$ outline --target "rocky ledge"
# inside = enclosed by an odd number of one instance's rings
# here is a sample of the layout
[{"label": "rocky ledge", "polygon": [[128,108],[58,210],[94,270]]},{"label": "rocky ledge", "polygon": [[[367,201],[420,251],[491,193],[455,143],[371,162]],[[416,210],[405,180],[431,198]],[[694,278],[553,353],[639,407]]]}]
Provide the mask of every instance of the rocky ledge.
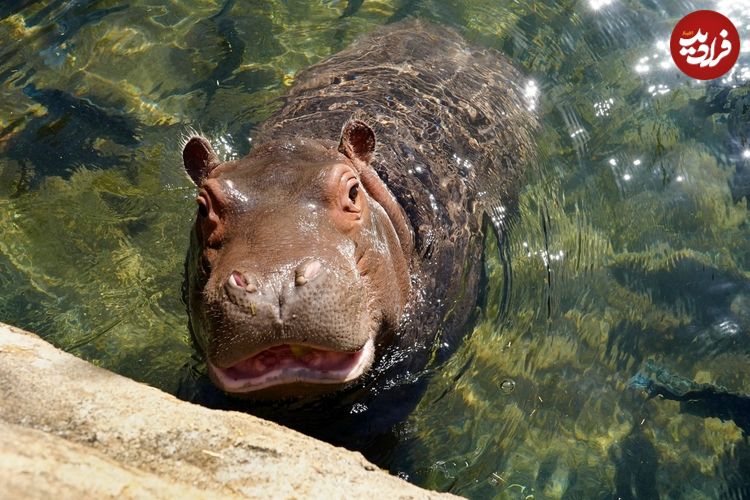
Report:
[{"label": "rocky ledge", "polygon": [[177,400],[173,396],[95,366],[59,350],[32,334],[0,323],[0,498],[238,498],[353,498],[378,496],[385,498],[450,498],[446,495],[423,490],[381,470],[356,453],[324,443],[278,425],[246,414],[213,410]]}]

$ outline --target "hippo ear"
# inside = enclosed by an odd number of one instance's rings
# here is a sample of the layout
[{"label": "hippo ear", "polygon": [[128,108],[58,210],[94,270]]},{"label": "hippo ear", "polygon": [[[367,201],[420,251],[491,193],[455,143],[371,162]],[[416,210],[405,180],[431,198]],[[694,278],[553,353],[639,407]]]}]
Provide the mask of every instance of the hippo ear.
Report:
[{"label": "hippo ear", "polygon": [[195,136],[190,138],[184,147],[182,155],[183,157],[184,168],[196,185],[200,186],[210,173],[220,162],[216,154],[209,143],[205,138],[199,136]]},{"label": "hippo ear", "polygon": [[371,160],[376,145],[374,130],[364,122],[360,120],[350,120],[345,125],[342,130],[340,142],[338,150],[352,160],[357,159],[366,163]]}]

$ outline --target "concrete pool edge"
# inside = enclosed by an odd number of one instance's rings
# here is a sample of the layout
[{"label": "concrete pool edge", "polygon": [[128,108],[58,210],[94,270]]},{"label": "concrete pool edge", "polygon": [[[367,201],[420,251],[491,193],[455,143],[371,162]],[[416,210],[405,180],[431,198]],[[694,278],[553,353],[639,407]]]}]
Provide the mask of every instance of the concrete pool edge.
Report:
[{"label": "concrete pool edge", "polygon": [[246,414],[208,409],[178,400],[171,395],[93,365],[60,350],[31,333],[0,323],[0,496],[23,494],[24,498],[77,497],[173,498],[179,495],[190,498],[215,497],[290,498],[351,498],[379,496],[387,498],[457,498],[449,495],[427,491],[391,475],[368,462],[361,454],[338,448],[267,421]]}]

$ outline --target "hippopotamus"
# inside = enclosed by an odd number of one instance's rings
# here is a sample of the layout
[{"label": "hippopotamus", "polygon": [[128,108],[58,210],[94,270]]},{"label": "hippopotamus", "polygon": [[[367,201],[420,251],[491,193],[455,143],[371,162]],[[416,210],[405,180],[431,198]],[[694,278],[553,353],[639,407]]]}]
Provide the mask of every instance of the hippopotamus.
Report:
[{"label": "hippopotamus", "polygon": [[253,137],[251,152],[241,159],[221,160],[206,138],[196,134],[187,140],[183,150],[184,168],[198,188],[197,211],[186,262],[186,297],[192,334],[205,359],[209,377],[222,392],[241,398],[301,401],[337,397],[364,409],[393,387],[411,384],[430,362],[446,358],[469,329],[477,304],[483,265],[484,236],[490,232],[502,236],[516,201],[525,165],[533,161],[535,118],[523,93],[523,79],[507,58],[492,50],[471,47],[454,31],[414,21],[385,28],[298,74],[293,88]]}]

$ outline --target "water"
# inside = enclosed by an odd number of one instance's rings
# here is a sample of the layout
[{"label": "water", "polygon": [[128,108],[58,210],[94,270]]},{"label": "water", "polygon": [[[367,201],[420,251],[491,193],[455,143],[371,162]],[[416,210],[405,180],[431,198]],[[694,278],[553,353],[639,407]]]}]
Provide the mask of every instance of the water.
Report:
[{"label": "water", "polygon": [[[180,291],[184,253],[194,208],[194,190],[183,173],[179,154],[182,136],[193,127],[217,139],[224,158],[247,153],[254,128],[270,114],[299,71],[382,24],[411,15],[458,28],[472,42],[502,50],[526,72],[528,94],[536,97],[543,127],[539,137],[540,161],[530,172],[502,256],[487,259],[490,282],[486,305],[470,337],[434,376],[418,410],[402,425],[389,468],[419,485],[476,498],[750,498],[750,447],[733,419],[697,414],[675,401],[648,398],[629,381],[650,362],[681,378],[719,385],[736,394],[750,393],[750,231],[747,202],[750,191],[750,42],[746,41],[733,74],[707,84],[684,78],[672,64],[664,44],[678,18],[693,10],[712,7],[730,16],[743,38],[750,40],[750,4],[744,0],[710,2],[601,0],[521,3],[473,0],[469,1],[257,2],[185,1],[8,1],[0,9],[0,320],[35,331],[61,347],[99,365],[174,393],[192,353]],[[489,254],[501,255],[489,240]]]}]

